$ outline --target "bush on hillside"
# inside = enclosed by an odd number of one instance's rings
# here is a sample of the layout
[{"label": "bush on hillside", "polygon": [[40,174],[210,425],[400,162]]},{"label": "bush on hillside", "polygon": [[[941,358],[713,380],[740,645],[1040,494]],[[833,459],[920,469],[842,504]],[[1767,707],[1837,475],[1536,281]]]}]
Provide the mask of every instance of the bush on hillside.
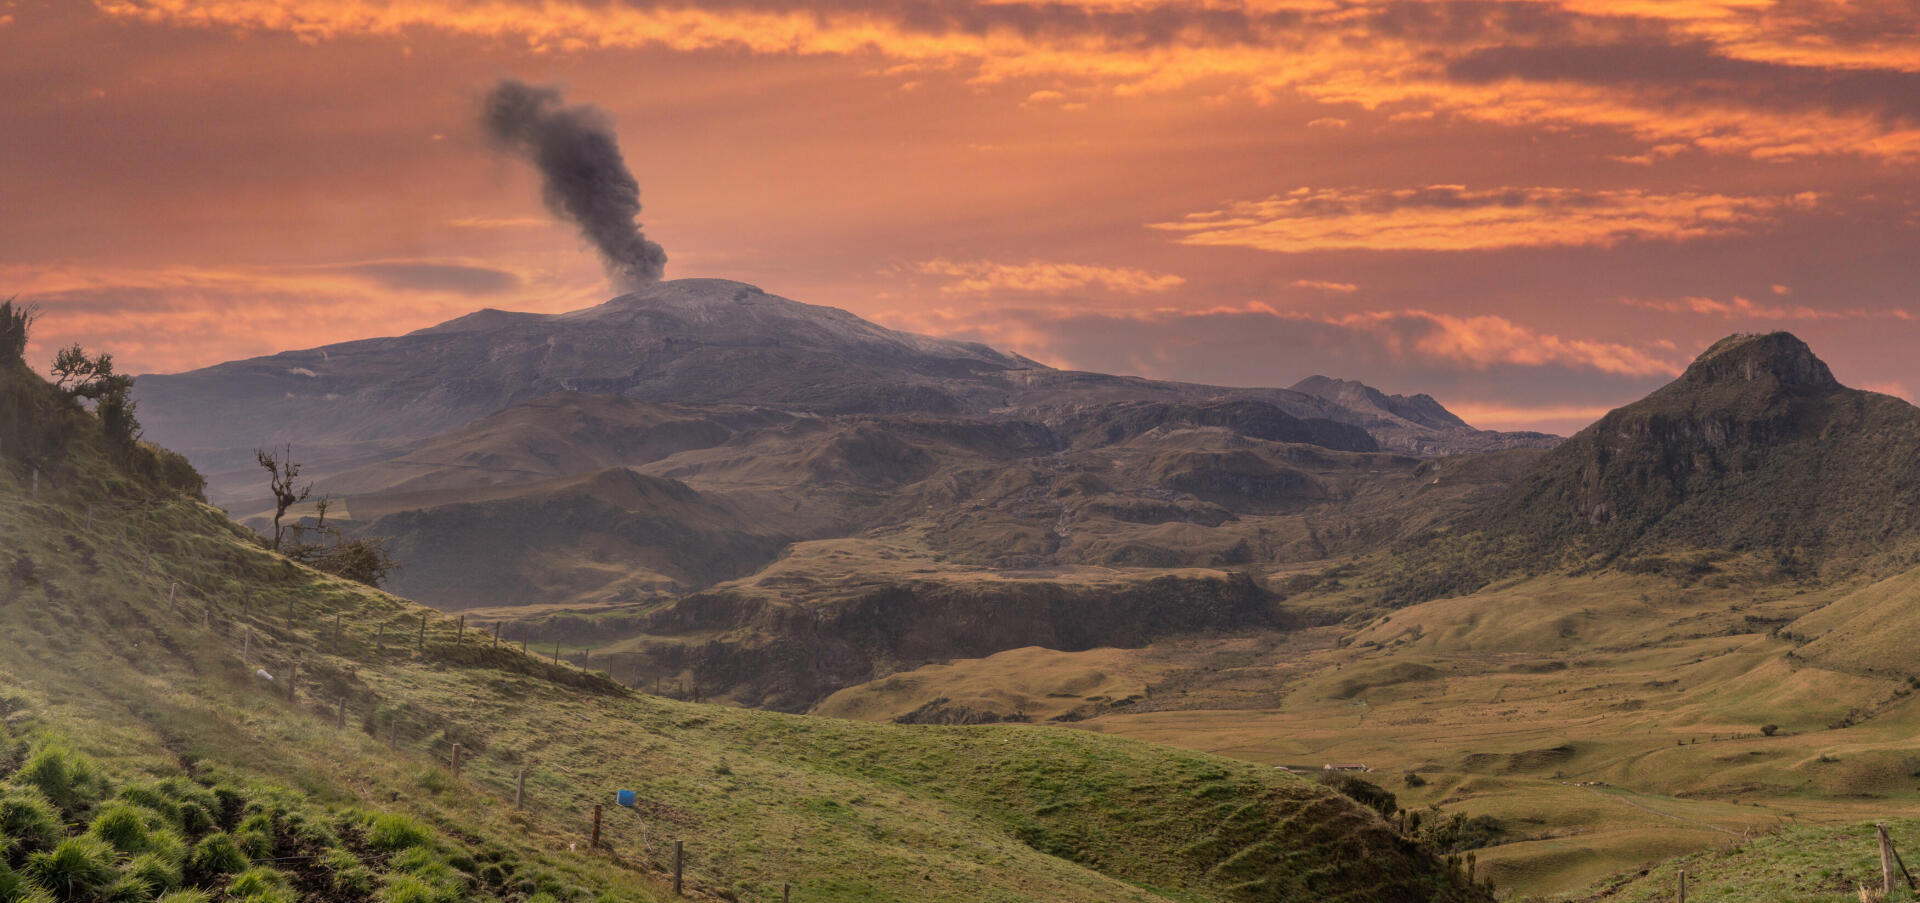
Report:
[{"label": "bush on hillside", "polygon": [[216,832],[203,838],[194,846],[187,864],[188,879],[197,884],[204,884],[217,877],[244,871],[249,865],[248,857],[244,854],[231,836],[221,832]]},{"label": "bush on hillside", "polygon": [[17,361],[23,358],[31,324],[35,317],[35,311],[31,305],[18,305],[10,298],[4,302],[0,302],[0,361]]},{"label": "bush on hillside", "polygon": [[1391,817],[1398,808],[1397,799],[1393,793],[1357,775],[1346,773],[1336,773],[1323,776],[1321,782],[1378,813],[1384,818]]},{"label": "bush on hillside", "polygon": [[31,787],[0,788],[0,833],[10,841],[10,852],[18,859],[32,852],[48,850],[58,843],[62,835],[59,812],[42,794]]},{"label": "bush on hillside", "polygon": [[430,842],[431,832],[427,827],[409,816],[393,813],[375,817],[367,832],[367,842],[373,849],[389,852],[394,852],[424,845]]},{"label": "bush on hillside", "polygon": [[53,850],[32,854],[28,859],[23,870],[34,882],[51,893],[59,900],[78,901],[94,899],[118,878],[114,850],[104,842],[89,836],[64,839]]},{"label": "bush on hillside", "polygon": [[11,778],[16,785],[34,787],[51,803],[70,816],[78,815],[103,797],[106,789],[104,780],[91,760],[64,747],[52,744],[42,744],[23,767]]}]

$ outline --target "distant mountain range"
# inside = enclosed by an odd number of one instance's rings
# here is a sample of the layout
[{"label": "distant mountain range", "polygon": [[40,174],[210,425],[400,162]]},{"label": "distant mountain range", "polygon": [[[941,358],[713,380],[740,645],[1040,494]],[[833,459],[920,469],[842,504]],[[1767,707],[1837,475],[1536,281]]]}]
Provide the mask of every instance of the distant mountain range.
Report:
[{"label": "distant mountain range", "polygon": [[[1081,646],[1272,621],[1263,590],[1219,570],[1354,556],[1441,522],[1502,490],[1555,436],[1475,430],[1427,395],[1391,396],[1359,383],[1314,376],[1288,389],[1219,387],[1059,370],[984,346],[889,331],[838,309],[796,303],[736,282],[682,279],[559,316],[486,310],[408,335],[345,343],[138,380],[148,437],[183,450],[210,476],[209,498],[262,526],[268,504],[252,449],[286,444],[336,503],[329,515],[355,531],[393,537],[404,568],[392,588],[440,607],[545,621],[548,631],[639,632],[673,648],[655,654],[730,682],[743,700],[797,708],[881,668],[1034,643]],[[795,608],[811,611],[802,642]],[[552,620],[590,616],[579,628]],[[689,648],[681,635],[714,638]]]},{"label": "distant mountain range", "polygon": [[245,510],[247,500],[260,497],[252,469],[253,448],[292,443],[316,476],[405,455],[433,436],[561,390],[685,406],[739,405],[817,415],[891,415],[997,417],[1045,421],[1120,402],[1204,403],[1243,401],[1271,407],[1267,416],[1359,426],[1385,449],[1427,455],[1553,444],[1553,436],[1476,431],[1427,396],[1388,396],[1357,383],[1313,377],[1289,389],[1238,389],[1058,370],[980,345],[886,330],[842,310],[794,302],[730,280],[691,279],[660,283],[589,309],[554,315],[485,310],[403,336],[363,340],[227,363],[185,373],[142,376],[137,388],[148,437],[187,454],[209,475],[212,499]]}]

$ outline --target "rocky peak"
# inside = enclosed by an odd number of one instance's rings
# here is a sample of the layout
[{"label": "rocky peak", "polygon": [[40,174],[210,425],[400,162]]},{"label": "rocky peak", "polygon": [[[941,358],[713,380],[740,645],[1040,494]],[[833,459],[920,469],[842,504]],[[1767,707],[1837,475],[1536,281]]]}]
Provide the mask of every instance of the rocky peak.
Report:
[{"label": "rocky peak", "polygon": [[1764,334],[1739,334],[1720,340],[1704,352],[1689,367],[1678,382],[1683,385],[1702,387],[1733,384],[1770,382],[1783,389],[1814,392],[1832,391],[1841,387],[1828,368],[1802,340],[1786,331]]},{"label": "rocky peak", "polygon": [[1313,375],[1295,384],[1291,390],[1333,402],[1355,411],[1372,413],[1389,418],[1395,418],[1432,429],[1471,429],[1468,425],[1430,396],[1423,393],[1411,396],[1389,395],[1358,381]]}]

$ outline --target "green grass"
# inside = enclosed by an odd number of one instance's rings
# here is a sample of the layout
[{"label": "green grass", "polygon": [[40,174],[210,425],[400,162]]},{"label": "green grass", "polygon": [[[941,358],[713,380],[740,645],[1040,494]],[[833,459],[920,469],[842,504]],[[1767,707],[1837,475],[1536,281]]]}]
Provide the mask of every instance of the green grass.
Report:
[{"label": "green grass", "polygon": [[[1595,903],[1662,903],[1676,898],[1681,871],[1687,872],[1688,900],[1700,903],[1749,903],[1760,899],[1772,903],[1860,903],[1859,888],[1881,890],[1881,869],[1877,836],[1872,822],[1836,827],[1793,827],[1738,845],[1678,858],[1644,871],[1612,879],[1570,898]],[[1904,857],[1913,858],[1920,849],[1920,819],[1904,819],[1888,822],[1889,834]],[[1916,898],[1897,883],[1894,900],[1911,900]]]}]

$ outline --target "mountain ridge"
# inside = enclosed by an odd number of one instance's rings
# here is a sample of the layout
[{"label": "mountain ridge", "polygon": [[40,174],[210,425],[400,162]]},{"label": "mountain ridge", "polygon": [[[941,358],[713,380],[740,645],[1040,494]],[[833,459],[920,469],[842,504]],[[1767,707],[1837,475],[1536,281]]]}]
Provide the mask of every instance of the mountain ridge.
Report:
[{"label": "mountain ridge", "polygon": [[1362,406],[1288,389],[1240,389],[1058,370],[975,343],[915,335],[878,326],[843,310],[791,301],[742,283],[712,278],[668,281],[584,309],[551,315],[484,309],[400,336],[363,339],[220,364],[183,373],[142,375],[135,388],[150,437],[190,455],[208,476],[214,499],[236,501],[251,481],[253,447],[298,445],[315,476],[394,457],[431,437],[556,391],[576,391],[679,404],[747,404],[820,414],[1006,415],[1042,419],[1117,401],[1257,401],[1300,419],[1328,419],[1367,429],[1385,447],[1422,454],[1552,443],[1552,436],[1474,431],[1424,395],[1408,399],[1355,389]]}]

